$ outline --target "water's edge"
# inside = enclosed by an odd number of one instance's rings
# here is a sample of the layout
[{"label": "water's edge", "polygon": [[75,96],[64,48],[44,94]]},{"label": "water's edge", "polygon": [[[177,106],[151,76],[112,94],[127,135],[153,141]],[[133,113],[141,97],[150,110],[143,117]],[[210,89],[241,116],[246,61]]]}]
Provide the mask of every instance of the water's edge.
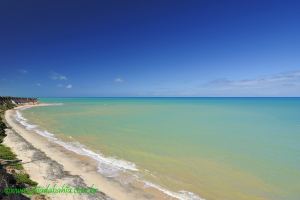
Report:
[{"label": "water's edge", "polygon": [[[74,143],[66,142],[56,137],[55,134],[43,129],[43,128],[31,123],[22,115],[21,111],[27,109],[34,107],[35,106],[29,106],[31,107],[19,108],[16,109],[16,114],[15,119],[26,129],[34,132],[46,138],[50,141],[59,145],[70,151],[80,155],[86,156],[94,160],[98,163],[98,172],[105,177],[112,178],[117,178],[118,174],[124,172],[130,172],[135,180],[140,182],[144,184],[144,187],[151,187],[171,197],[182,200],[205,200],[197,195],[191,192],[182,190],[177,192],[171,191],[157,184],[148,181],[141,178],[133,172],[138,172],[139,170],[136,164],[128,161],[113,157],[107,157],[100,153],[96,153],[86,147],[82,144],[78,142]],[[46,104],[45,106],[60,106],[64,104]]]}]

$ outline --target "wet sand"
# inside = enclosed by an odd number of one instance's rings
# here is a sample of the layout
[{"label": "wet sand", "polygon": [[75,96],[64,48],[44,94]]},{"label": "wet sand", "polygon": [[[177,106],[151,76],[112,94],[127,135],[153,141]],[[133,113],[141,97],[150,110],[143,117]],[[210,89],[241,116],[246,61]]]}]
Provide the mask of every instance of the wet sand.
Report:
[{"label": "wet sand", "polygon": [[154,191],[150,193],[146,192],[136,191],[135,188],[128,187],[124,188],[117,182],[113,180],[110,180],[97,172],[97,163],[93,160],[85,156],[82,156],[70,151],[59,145],[54,143],[32,131],[26,129],[15,120],[16,110],[36,106],[48,106],[48,104],[39,104],[35,105],[28,105],[20,106],[14,109],[6,111],[5,115],[5,119],[10,128],[7,131],[7,136],[5,139],[4,144],[12,148],[18,158],[22,160],[26,171],[34,181],[38,182],[39,186],[44,186],[57,184],[57,186],[61,186],[64,184],[75,187],[92,187],[97,188],[99,192],[95,195],[54,194],[48,195],[51,199],[119,199],[123,200],[138,199],[170,199],[170,198]]}]

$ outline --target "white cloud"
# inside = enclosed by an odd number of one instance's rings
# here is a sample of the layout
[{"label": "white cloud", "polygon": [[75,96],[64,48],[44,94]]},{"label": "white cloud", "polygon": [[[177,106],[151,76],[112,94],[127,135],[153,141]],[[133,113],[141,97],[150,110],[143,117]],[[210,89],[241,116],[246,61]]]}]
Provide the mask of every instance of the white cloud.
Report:
[{"label": "white cloud", "polygon": [[217,79],[200,86],[197,91],[200,93],[208,93],[213,95],[226,96],[300,96],[300,71],[290,71],[292,72],[287,72],[266,76],[249,79],[242,79],[238,80],[228,79]]},{"label": "white cloud", "polygon": [[36,83],[36,86],[40,87],[42,85],[40,83]]},{"label": "white cloud", "polygon": [[50,76],[51,79],[56,80],[68,80],[68,78],[64,75],[54,72],[52,72]]},{"label": "white cloud", "polygon": [[300,70],[295,71],[285,72],[271,75],[256,77],[245,79],[229,79],[225,78],[217,79],[210,81],[206,82],[202,82],[201,79],[189,82],[190,83],[181,83],[177,85],[173,84],[169,85],[164,85],[163,83],[158,86],[153,90],[146,91],[145,96],[149,95],[160,96],[208,96],[215,97],[222,96],[226,97],[237,96],[245,97],[252,96],[262,97],[283,96],[281,97],[290,96],[300,96]]},{"label": "white cloud", "polygon": [[74,86],[71,84],[57,84],[56,86],[60,88],[63,88],[70,89]]},{"label": "white cloud", "polygon": [[116,78],[115,77],[114,82],[119,83],[121,83],[125,81],[121,78]]},{"label": "white cloud", "polygon": [[29,72],[27,70],[23,69],[19,69],[18,72],[22,74],[27,74]]},{"label": "white cloud", "polygon": [[208,82],[208,86],[230,87],[254,88],[263,88],[267,87],[274,86],[295,85],[300,85],[300,71],[292,71],[294,72],[289,72],[281,73],[270,76],[260,77],[251,79],[233,80],[225,79],[221,79],[215,80],[209,83]]}]

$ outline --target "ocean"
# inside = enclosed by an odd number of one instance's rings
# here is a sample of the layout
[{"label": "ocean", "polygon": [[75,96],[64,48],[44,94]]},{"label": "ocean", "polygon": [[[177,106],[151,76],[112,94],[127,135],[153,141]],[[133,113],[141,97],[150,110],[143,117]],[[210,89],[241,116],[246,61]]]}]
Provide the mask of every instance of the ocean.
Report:
[{"label": "ocean", "polygon": [[99,165],[98,170],[104,176],[116,178],[127,172],[126,178],[130,181],[130,177],[134,177],[143,183],[145,187],[154,187],[171,196],[181,199],[238,200],[300,200],[300,98],[41,98],[40,101],[46,103],[57,103],[53,106],[36,107],[18,112],[18,118],[27,127],[48,138],[58,138],[61,145],[80,154],[86,155],[98,161]]}]

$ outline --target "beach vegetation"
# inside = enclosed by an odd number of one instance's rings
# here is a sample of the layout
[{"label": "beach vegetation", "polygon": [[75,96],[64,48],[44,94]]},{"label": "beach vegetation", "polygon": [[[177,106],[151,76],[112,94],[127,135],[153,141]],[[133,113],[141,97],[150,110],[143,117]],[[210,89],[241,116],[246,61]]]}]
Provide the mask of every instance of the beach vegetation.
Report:
[{"label": "beach vegetation", "polygon": [[34,181],[31,180],[28,174],[24,173],[18,173],[14,174],[15,179],[17,184],[26,184],[30,186],[37,186],[38,184]]},{"label": "beach vegetation", "polygon": [[16,159],[16,155],[12,152],[10,148],[5,146],[2,144],[0,144],[0,159],[7,160],[12,160]]},{"label": "beach vegetation", "polygon": [[[10,148],[2,144],[3,140],[6,136],[5,129],[7,129],[8,128],[2,119],[4,118],[4,112],[9,109],[11,109],[15,107],[15,105],[9,101],[2,101],[0,104],[0,161],[4,162],[0,165],[0,169],[5,169],[0,171],[0,172],[3,176],[8,173],[10,173],[12,178],[15,180],[13,182],[20,186],[21,185],[26,188],[29,187],[37,186],[36,182],[31,180],[29,176],[24,170],[23,166],[17,158],[16,154],[14,154]],[[10,163],[8,164],[2,164],[4,163]],[[9,182],[11,181],[7,180],[5,181]],[[13,186],[15,185],[10,185]]]},{"label": "beach vegetation", "polygon": [[4,122],[0,121],[0,143],[4,142],[3,141],[3,139],[6,135],[5,130],[7,128]]}]

